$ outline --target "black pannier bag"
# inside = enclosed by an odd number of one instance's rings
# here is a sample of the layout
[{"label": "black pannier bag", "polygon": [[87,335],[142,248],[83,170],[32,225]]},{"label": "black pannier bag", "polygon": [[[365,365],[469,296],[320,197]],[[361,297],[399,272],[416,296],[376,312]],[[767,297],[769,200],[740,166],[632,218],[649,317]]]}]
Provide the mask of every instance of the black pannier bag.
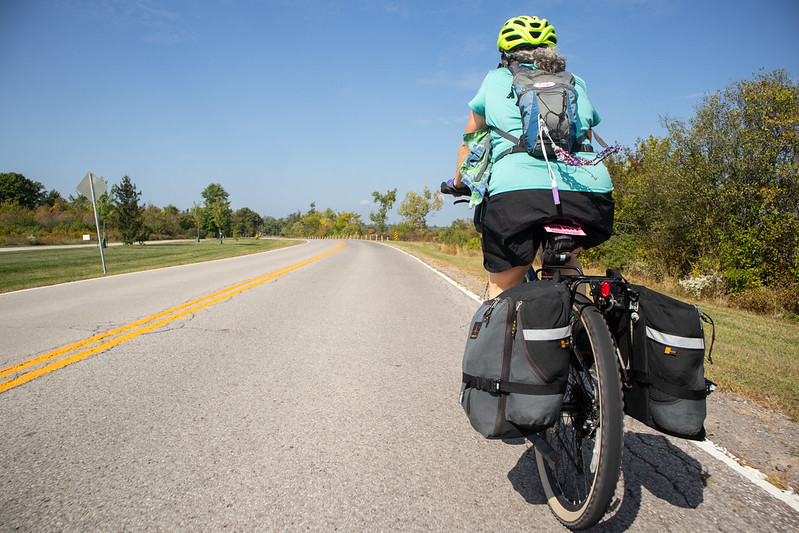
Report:
[{"label": "black pannier bag", "polygon": [[716,386],[704,376],[705,342],[702,320],[712,321],[695,306],[679,301],[642,286],[629,284],[627,293],[630,309],[618,323],[611,325],[624,360],[628,362],[627,377],[629,385],[624,392],[624,410],[626,414],[663,433],[686,439],[701,440],[705,439],[706,397]]},{"label": "black pannier bag", "polygon": [[569,367],[570,341],[571,295],[566,285],[546,281],[535,281],[519,285],[482,304],[473,318],[463,359],[463,377],[460,396],[460,401],[474,429],[489,439],[516,438],[536,433],[553,425],[559,415]]}]

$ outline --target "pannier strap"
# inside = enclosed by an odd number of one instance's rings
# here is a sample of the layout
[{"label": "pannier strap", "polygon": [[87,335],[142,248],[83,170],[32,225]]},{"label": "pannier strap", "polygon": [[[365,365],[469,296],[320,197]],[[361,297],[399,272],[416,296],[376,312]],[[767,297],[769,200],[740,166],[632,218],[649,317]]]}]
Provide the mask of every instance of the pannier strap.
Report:
[{"label": "pannier strap", "polygon": [[502,393],[507,394],[514,393],[530,395],[546,395],[561,394],[565,391],[566,383],[536,384],[517,383],[488,378],[481,378],[464,373],[462,379],[466,389],[471,388],[492,393]]},{"label": "pannier strap", "polygon": [[708,323],[712,326],[712,334],[710,346],[708,351],[708,355],[707,355],[709,363],[713,364],[712,356],[712,352],[715,340],[715,326],[714,322],[710,316],[705,313],[700,311],[700,317],[703,322]]},{"label": "pannier strap", "polygon": [[691,400],[701,400],[706,398],[711,392],[708,387],[698,390],[687,390],[675,385],[666,382],[653,376],[647,377],[645,372],[637,371],[633,373],[633,378],[640,382],[651,386],[664,393],[677,398]]}]

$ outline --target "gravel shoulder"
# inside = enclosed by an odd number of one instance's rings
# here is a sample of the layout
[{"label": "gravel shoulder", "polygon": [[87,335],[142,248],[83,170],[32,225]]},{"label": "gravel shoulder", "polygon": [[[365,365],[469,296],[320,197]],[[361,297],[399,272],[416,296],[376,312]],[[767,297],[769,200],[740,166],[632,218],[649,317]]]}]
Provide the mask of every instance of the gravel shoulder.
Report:
[{"label": "gravel shoulder", "polygon": [[[705,425],[708,434],[707,438],[717,446],[722,448],[740,464],[754,468],[775,481],[779,488],[784,489],[783,482],[792,488],[793,494],[799,494],[799,423],[792,421],[782,414],[767,410],[751,402],[732,394],[716,391],[708,397],[708,414]],[[483,297],[486,293],[485,281],[462,273],[429,258],[417,256],[421,260],[448,276],[479,297]]]}]

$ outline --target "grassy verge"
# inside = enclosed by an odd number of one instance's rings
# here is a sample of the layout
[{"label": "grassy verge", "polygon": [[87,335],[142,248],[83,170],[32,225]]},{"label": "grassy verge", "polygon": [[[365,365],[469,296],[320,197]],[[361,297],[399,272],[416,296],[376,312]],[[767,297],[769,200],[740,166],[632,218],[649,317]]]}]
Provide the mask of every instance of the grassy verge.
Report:
[{"label": "grassy verge", "polygon": [[[708,378],[719,384],[719,390],[725,390],[788,416],[795,421],[799,421],[799,324],[790,320],[769,317],[738,309],[717,302],[695,301],[666,287],[654,285],[646,281],[630,279],[630,281],[646,285],[684,301],[700,304],[703,310],[713,318],[716,326],[716,340],[713,351],[713,364],[705,365]],[[449,254],[441,245],[430,243],[409,243],[401,242],[395,244],[416,254],[433,260],[463,274],[484,280],[488,278],[482,267],[482,257],[479,253],[471,256]],[[710,328],[706,326],[706,335],[710,336]],[[586,272],[598,275],[602,272]]]},{"label": "grassy verge", "polygon": [[401,241],[390,243],[414,253],[442,263],[463,273],[476,278],[487,280],[487,275],[482,263],[482,256],[481,252],[464,251],[434,243],[424,242],[407,242]]},{"label": "grassy verge", "polygon": [[[255,253],[292,245],[300,242],[271,239],[242,239],[240,240],[226,240],[222,246],[215,240],[179,242],[147,245],[114,246],[104,249],[107,271],[109,275],[205,261]],[[102,265],[100,255],[97,247],[43,250],[17,250],[0,252],[0,292],[4,292],[102,276]]]}]

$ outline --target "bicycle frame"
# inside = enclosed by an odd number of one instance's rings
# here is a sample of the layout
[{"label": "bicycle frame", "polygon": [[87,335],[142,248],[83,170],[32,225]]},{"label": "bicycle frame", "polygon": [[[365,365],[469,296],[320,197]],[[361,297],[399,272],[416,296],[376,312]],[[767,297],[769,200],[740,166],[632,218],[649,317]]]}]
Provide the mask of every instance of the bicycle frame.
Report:
[{"label": "bicycle frame", "polygon": [[[585,275],[578,266],[546,265],[538,269],[530,268],[528,275],[529,279],[550,280],[566,284],[570,289],[573,305],[581,287],[588,286],[591,300],[584,303],[584,305],[594,305],[606,319],[611,312],[625,312],[629,309],[630,301],[626,280],[617,271],[609,269],[605,276],[591,275]],[[617,356],[623,384],[629,386],[629,363],[617,348]],[[577,271],[579,274],[566,274],[562,271]]]}]

